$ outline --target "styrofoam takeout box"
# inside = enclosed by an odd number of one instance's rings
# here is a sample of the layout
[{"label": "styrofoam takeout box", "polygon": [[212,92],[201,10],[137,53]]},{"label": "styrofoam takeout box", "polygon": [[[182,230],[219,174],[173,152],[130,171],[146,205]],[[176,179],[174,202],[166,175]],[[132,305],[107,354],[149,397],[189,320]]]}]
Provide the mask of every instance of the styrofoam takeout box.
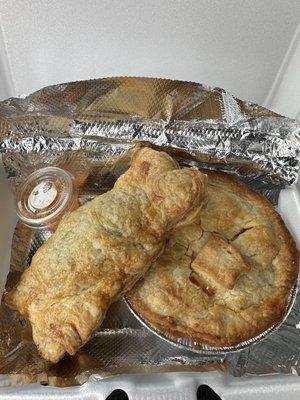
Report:
[{"label": "styrofoam takeout box", "polygon": [[[0,400],[29,400],[33,399],[88,400],[105,399],[114,389],[123,389],[128,395],[130,400],[152,400],[156,399],[171,400],[185,400],[196,399],[197,388],[201,385],[208,385],[224,400],[234,400],[238,399],[249,400],[255,399],[274,400],[300,400],[300,377],[291,375],[273,375],[257,377],[248,377],[236,378],[220,372],[211,372],[209,373],[164,373],[144,375],[124,375],[108,378],[98,382],[87,383],[80,387],[66,388],[59,388],[47,387],[36,384],[17,386],[9,386],[9,379],[5,376],[0,376]],[[16,219],[14,208],[14,200],[0,160],[0,265],[1,269],[0,282],[1,294],[4,288],[9,267],[11,241]],[[279,203],[279,211],[296,240],[298,248],[300,248],[300,179],[298,184],[281,192]]]}]

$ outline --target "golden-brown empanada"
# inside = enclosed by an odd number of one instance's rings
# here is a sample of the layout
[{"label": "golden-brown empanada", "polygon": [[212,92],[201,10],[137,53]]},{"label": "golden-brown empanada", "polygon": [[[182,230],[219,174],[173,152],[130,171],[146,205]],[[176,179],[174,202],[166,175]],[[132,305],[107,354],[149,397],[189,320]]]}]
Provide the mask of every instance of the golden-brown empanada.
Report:
[{"label": "golden-brown empanada", "polygon": [[101,323],[110,304],[124,294],[147,270],[163,248],[167,233],[177,224],[185,220],[190,221],[195,209],[202,201],[205,191],[206,176],[195,169],[180,169],[176,161],[165,153],[148,148],[142,148],[135,151],[130,168],[118,180],[112,190],[96,198],[63,218],[54,234],[35,254],[29,268],[25,270],[18,285],[4,297],[6,302],[18,310],[31,321],[33,338],[42,356],[49,361],[56,362],[67,352],[72,355],[86,342]]}]

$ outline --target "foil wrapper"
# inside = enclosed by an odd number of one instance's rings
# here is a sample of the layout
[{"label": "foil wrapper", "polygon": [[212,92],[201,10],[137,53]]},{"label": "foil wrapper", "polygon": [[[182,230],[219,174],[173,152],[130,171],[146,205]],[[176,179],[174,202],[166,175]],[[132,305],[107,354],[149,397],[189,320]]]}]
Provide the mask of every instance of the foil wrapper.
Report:
[{"label": "foil wrapper", "polygon": [[[41,167],[52,165],[67,169],[74,175],[82,203],[110,189],[118,177],[128,168],[132,146],[136,143],[150,145],[169,152],[183,165],[227,171],[236,175],[277,205],[279,190],[296,182],[299,171],[300,135],[300,122],[283,117],[257,105],[237,99],[223,89],[204,86],[196,83],[149,78],[135,78],[121,77],[69,83],[47,87],[22,99],[12,98],[0,103],[0,150],[3,154],[3,162],[13,188],[16,192],[20,184],[28,174]],[[247,347],[235,352],[190,351],[187,346],[179,347],[157,336],[132,314],[126,302],[122,300],[112,305],[105,320],[92,339],[73,357],[66,357],[55,365],[48,364],[39,356],[32,340],[30,323],[3,303],[0,307],[0,373],[11,375],[11,383],[41,381],[60,386],[81,384],[89,380],[96,380],[114,374],[140,372],[226,370],[235,376],[281,372],[300,374],[300,297],[295,289],[292,294],[293,307],[281,325]],[[13,239],[10,270],[6,285],[7,290],[15,285],[37,249],[51,234],[46,230],[33,231],[18,222]]]}]

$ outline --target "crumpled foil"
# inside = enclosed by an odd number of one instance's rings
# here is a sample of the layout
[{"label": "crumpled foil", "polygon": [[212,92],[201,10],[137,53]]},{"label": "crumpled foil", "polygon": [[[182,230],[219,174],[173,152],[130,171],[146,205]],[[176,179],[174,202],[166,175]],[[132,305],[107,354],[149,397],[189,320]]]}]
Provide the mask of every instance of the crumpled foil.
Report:
[{"label": "crumpled foil", "polygon": [[[188,82],[149,78],[133,78],[121,77],[60,84],[42,89],[23,99],[13,98],[0,102],[0,150],[3,154],[3,162],[13,188],[16,192],[20,184],[28,174],[41,167],[55,165],[70,171],[74,175],[82,203],[110,189],[118,177],[128,168],[132,145],[142,143],[170,152],[183,165],[222,170],[235,174],[276,205],[280,190],[297,180],[299,169],[300,139],[300,122],[283,117],[257,105],[236,99],[225,90]],[[141,372],[225,370],[236,376],[248,374],[266,374],[279,372],[300,374],[300,295],[298,295],[291,311],[280,328],[265,339],[240,351],[216,354],[199,354],[171,344],[156,336],[134,317],[125,301],[121,300],[112,305],[105,320],[92,339],[74,357],[66,357],[55,365],[50,365],[39,356],[32,340],[30,323],[17,312],[9,309],[3,302],[0,307],[0,373],[11,375],[11,383],[41,381],[60,386],[81,384],[89,380],[96,380],[113,374]],[[6,291],[15,285],[37,249],[51,234],[46,230],[33,231],[18,222],[13,239],[10,270],[7,280]]]}]

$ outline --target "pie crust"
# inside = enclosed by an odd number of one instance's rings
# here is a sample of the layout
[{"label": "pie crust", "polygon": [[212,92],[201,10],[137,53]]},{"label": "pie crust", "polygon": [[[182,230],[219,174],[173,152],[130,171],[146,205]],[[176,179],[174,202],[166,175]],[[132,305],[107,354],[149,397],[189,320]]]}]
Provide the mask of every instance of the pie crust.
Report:
[{"label": "pie crust", "polygon": [[189,339],[219,347],[234,346],[258,335],[283,319],[286,312],[290,294],[298,273],[298,252],[294,241],[279,215],[268,201],[231,175],[225,173],[210,171],[201,171],[208,175],[207,199],[197,222],[174,230],[167,243],[164,252],[147,273],[126,296],[132,308],[141,318],[158,331],[167,336]]}]

